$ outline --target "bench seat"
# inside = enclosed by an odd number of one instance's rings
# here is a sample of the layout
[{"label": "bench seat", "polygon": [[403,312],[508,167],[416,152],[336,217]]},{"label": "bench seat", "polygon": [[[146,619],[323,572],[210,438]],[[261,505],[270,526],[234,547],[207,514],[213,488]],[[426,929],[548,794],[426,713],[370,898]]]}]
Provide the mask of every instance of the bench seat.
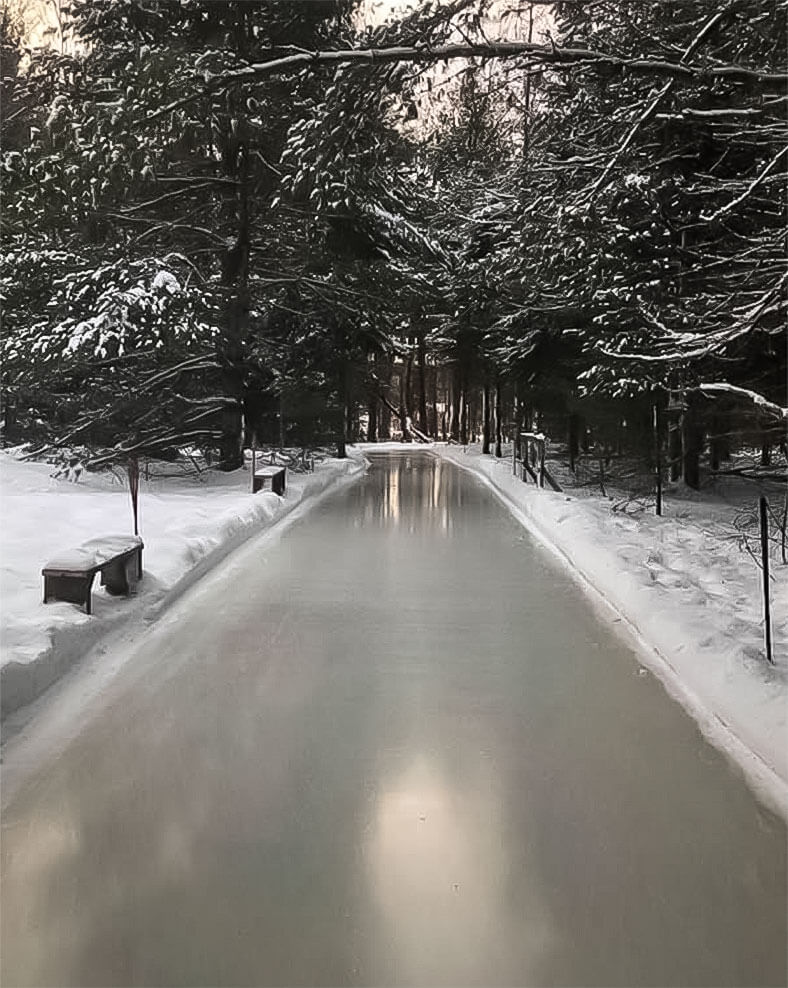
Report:
[{"label": "bench seat", "polygon": [[265,488],[267,483],[270,483],[270,489],[276,494],[280,496],[284,494],[286,486],[286,468],[282,466],[269,465],[256,469],[253,476],[253,494]]},{"label": "bench seat", "polygon": [[44,604],[51,599],[64,600],[85,606],[86,613],[91,614],[91,592],[95,574],[100,571],[102,584],[111,595],[130,594],[142,576],[142,551],[144,544],[140,536],[108,535],[88,540],[79,546],[60,553],[49,561],[42,569],[44,581]]}]

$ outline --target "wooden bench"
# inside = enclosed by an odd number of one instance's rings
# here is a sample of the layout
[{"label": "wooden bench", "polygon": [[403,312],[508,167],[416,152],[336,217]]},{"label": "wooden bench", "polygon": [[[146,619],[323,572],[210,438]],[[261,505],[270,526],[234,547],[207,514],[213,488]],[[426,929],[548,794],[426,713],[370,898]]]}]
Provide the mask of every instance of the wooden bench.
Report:
[{"label": "wooden bench", "polygon": [[44,581],[44,604],[51,599],[67,601],[85,606],[86,613],[91,614],[91,591],[96,572],[100,572],[102,584],[111,595],[129,594],[135,590],[137,583],[142,577],[142,550],[145,546],[139,536],[110,535],[87,541],[80,546],[62,553],[49,561],[42,570]]},{"label": "wooden bench", "polygon": [[264,490],[267,482],[270,482],[270,489],[276,494],[280,496],[284,495],[286,484],[286,468],[274,465],[257,468],[253,476],[253,493]]}]

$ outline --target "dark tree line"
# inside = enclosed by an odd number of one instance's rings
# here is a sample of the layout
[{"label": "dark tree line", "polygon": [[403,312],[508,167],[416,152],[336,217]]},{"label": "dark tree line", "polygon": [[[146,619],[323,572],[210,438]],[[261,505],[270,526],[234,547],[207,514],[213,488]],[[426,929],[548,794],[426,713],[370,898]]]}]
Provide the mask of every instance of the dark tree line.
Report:
[{"label": "dark tree line", "polygon": [[[193,446],[210,451],[226,469],[240,465],[243,443],[346,443],[357,438],[479,438],[493,453],[517,429],[545,429],[565,440],[571,461],[591,446],[631,444],[651,456],[652,408],[659,408],[668,461],[694,486],[703,449],[717,467],[735,440],[763,446],[766,461],[785,439],[785,348],[786,6],[776,0],[524,5],[513,40],[497,40],[482,2],[424,6],[399,21],[361,28],[352,2],[143,3],[139,0],[74,0],[66,12],[73,53],[38,52],[23,60],[18,27],[7,15],[3,29],[3,402],[6,438],[50,449],[84,446],[95,463]],[[534,6],[550,11],[550,38],[534,35]]]}]

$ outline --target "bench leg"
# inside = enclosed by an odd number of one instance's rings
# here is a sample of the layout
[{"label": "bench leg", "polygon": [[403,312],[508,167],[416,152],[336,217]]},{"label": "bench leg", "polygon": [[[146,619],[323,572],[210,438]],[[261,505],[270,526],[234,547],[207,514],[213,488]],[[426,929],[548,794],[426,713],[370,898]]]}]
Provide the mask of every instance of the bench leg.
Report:
[{"label": "bench leg", "polygon": [[91,593],[95,572],[84,576],[44,576],[44,604],[48,603],[50,599],[66,601],[84,606],[87,614],[92,614],[92,604]]},{"label": "bench leg", "polygon": [[127,570],[129,559],[120,558],[111,561],[103,566],[101,570],[101,584],[104,585],[108,593],[113,596],[124,595],[128,595],[129,591],[129,587]]},{"label": "bench leg", "polygon": [[121,595],[128,595],[134,591],[142,574],[141,549],[123,557],[118,558],[104,565],[101,570],[101,584],[105,586],[108,593],[114,596]]}]

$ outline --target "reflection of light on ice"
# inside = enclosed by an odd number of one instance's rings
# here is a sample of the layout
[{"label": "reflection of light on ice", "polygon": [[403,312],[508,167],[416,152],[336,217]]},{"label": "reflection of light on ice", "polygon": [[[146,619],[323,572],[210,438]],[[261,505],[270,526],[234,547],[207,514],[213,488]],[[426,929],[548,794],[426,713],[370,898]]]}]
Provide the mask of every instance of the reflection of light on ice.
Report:
[{"label": "reflection of light on ice", "polygon": [[389,475],[389,481],[384,494],[384,517],[396,521],[400,518],[400,491],[399,487],[400,465],[398,464],[396,470],[392,469]]},{"label": "reflection of light on ice", "polygon": [[438,508],[441,488],[441,476],[440,465],[434,462],[432,468],[431,508]]},{"label": "reflection of light on ice", "polygon": [[379,942],[390,943],[398,981],[409,983],[486,983],[493,965],[498,971],[512,956],[512,969],[522,973],[522,957],[540,957],[550,938],[545,922],[534,923],[534,916],[541,912],[537,904],[528,916],[511,914],[507,893],[507,849],[502,845],[498,807],[487,786],[469,786],[460,792],[453,790],[424,756],[418,756],[405,773],[388,787],[382,786],[372,838],[366,850],[370,880],[385,928]]},{"label": "reflection of light on ice", "polygon": [[[6,901],[15,903],[14,911],[3,909],[4,962],[10,955],[18,970],[24,969],[30,976],[30,984],[43,983],[46,979],[47,961],[52,949],[50,928],[47,923],[48,895],[40,895],[42,886],[46,891],[49,874],[68,873],[68,867],[81,850],[82,841],[76,822],[66,805],[62,805],[60,816],[34,818],[27,828],[24,839],[4,840],[4,863],[3,890]],[[60,944],[78,943],[83,921],[76,895],[78,887],[75,882],[70,912],[62,916],[55,928],[55,941]],[[30,937],[29,930],[44,930],[49,936]]]},{"label": "reflection of light on ice", "polygon": [[65,813],[61,819],[48,819],[40,818],[33,821],[28,828],[25,841],[14,842],[14,853],[9,855],[8,870],[8,878],[25,884],[38,882],[40,875],[50,869],[62,856],[70,856],[78,852],[80,845],[80,838],[76,828]]}]

